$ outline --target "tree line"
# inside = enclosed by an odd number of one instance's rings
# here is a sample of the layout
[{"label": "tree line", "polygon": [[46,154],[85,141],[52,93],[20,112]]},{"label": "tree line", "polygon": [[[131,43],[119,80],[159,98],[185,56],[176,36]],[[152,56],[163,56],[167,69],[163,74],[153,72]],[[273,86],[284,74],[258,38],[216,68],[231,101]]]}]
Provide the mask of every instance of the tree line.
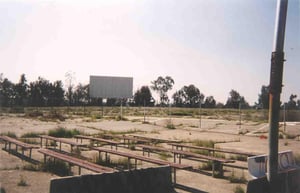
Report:
[{"label": "tree line", "polygon": [[[240,95],[237,91],[233,89],[229,92],[229,96],[225,104],[216,101],[212,95],[207,96],[203,93],[201,93],[199,88],[192,84],[183,86],[181,89],[172,94],[172,104],[169,98],[168,93],[173,87],[175,83],[174,79],[169,76],[164,77],[160,76],[151,82],[150,86],[146,85],[136,90],[132,98],[127,100],[123,100],[111,98],[106,99],[106,105],[110,106],[119,105],[122,103],[132,106],[166,106],[170,105],[178,107],[187,107],[196,108],[200,107],[207,108],[260,108],[265,109],[269,108],[269,93],[268,86],[263,85],[258,96],[258,100],[254,106],[250,106],[245,97]],[[67,88],[65,91],[62,81],[59,80],[52,82],[44,78],[40,77],[35,81],[28,83],[25,74],[21,75],[18,83],[14,83],[3,77],[3,74],[0,74],[0,106],[4,107],[25,106],[41,107],[52,106],[95,106],[102,105],[103,101],[101,98],[91,98],[89,95],[89,84],[84,85],[80,83],[76,86],[72,84],[72,78],[69,73],[67,77]],[[288,102],[282,103],[282,108],[291,109],[300,109],[300,100],[297,100],[297,95],[291,94]],[[153,98],[151,90],[157,93],[159,97],[158,101]]]}]

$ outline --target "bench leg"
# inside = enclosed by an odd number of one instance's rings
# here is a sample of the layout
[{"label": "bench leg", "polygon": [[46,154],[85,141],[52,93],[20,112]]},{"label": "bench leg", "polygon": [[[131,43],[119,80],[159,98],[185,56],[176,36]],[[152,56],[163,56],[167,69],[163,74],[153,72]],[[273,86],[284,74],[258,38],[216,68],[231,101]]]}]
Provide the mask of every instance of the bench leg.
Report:
[{"label": "bench leg", "polygon": [[40,147],[42,147],[42,139],[44,138],[40,137]]},{"label": "bench leg", "polygon": [[173,176],[174,180],[173,183],[175,187],[176,184],[176,168],[173,168]]},{"label": "bench leg", "polygon": [[5,145],[4,149],[7,150],[7,142],[5,140]]},{"label": "bench leg", "polygon": [[212,177],[215,177],[215,161],[213,161],[212,164]]},{"label": "bench leg", "polygon": [[130,164],[130,158],[128,158],[128,160],[127,165],[129,171],[131,169]]},{"label": "bench leg", "polygon": [[29,153],[29,157],[31,160],[32,151],[31,147]]},{"label": "bench leg", "polygon": [[78,172],[80,176],[81,174],[81,168],[82,167],[78,166]]}]

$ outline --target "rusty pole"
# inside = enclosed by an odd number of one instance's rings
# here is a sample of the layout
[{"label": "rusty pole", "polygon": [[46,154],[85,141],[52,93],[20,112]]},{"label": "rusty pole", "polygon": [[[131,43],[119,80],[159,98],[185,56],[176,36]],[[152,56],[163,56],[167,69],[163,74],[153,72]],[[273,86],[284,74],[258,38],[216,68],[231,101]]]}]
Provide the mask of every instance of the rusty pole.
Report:
[{"label": "rusty pole", "polygon": [[269,93],[269,147],[268,172],[268,178],[270,186],[270,192],[274,193],[278,191],[276,187],[278,175],[278,132],[279,124],[280,102],[280,96],[282,89],[283,64],[284,62],[284,54],[283,50],[284,46],[285,28],[287,11],[288,0],[277,0],[277,12],[276,17],[274,39],[273,46],[273,50],[271,59],[271,63]]}]

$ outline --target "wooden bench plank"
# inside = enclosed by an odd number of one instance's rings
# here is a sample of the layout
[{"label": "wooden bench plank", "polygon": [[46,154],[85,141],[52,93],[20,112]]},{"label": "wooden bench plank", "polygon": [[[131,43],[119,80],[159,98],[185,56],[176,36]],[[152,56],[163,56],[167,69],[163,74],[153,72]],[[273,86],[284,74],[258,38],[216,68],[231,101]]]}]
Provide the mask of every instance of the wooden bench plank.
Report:
[{"label": "wooden bench plank", "polygon": [[178,164],[162,160],[155,159],[130,153],[117,151],[104,148],[99,147],[95,147],[91,149],[93,149],[99,151],[99,153],[102,152],[110,153],[113,154],[129,158],[131,158],[143,161],[160,165],[169,165],[174,168],[179,169],[191,169],[192,167],[188,165]]},{"label": "wooden bench plank", "polygon": [[173,153],[175,155],[181,155],[188,156],[196,158],[207,159],[205,160],[218,161],[224,163],[231,163],[235,161],[231,160],[209,156],[199,154],[186,151],[170,149],[161,147],[145,145],[137,145],[137,147],[140,147],[144,149],[153,150],[168,152]]},{"label": "wooden bench plank", "polygon": [[79,135],[77,135],[73,136],[77,139],[87,139],[93,141],[103,142],[108,144],[112,146],[115,146],[117,150],[117,146],[121,143],[120,142],[106,139],[101,138],[97,138],[89,136]]},{"label": "wooden bench plank", "polygon": [[114,169],[98,165],[99,164],[92,163],[88,161],[73,157],[65,154],[59,153],[55,151],[47,149],[39,149],[38,152],[44,154],[44,155],[53,157],[72,164],[89,170],[94,172],[103,173],[115,171]]},{"label": "wooden bench plank", "polygon": [[20,146],[22,150],[22,154],[24,157],[24,150],[28,150],[29,148],[29,157],[31,160],[32,151],[32,149],[38,148],[40,148],[36,145],[25,143],[14,138],[13,138],[6,136],[0,136],[0,140],[4,141],[5,145],[4,149],[7,150],[7,143],[8,145],[8,151],[12,150],[11,149],[11,144],[15,144],[16,148],[16,153],[18,150],[18,146]]},{"label": "wooden bench plank", "polygon": [[51,140],[67,144],[74,146],[82,146],[82,144],[68,140],[64,138],[59,138],[46,135],[39,135],[40,138]]}]

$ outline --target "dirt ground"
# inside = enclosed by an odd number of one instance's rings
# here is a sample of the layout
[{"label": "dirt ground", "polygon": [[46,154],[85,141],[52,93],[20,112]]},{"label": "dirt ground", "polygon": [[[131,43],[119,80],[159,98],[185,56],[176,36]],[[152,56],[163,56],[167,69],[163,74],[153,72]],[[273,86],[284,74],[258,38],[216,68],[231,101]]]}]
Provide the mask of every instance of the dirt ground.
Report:
[{"label": "dirt ground", "polygon": [[[27,118],[21,115],[5,114],[0,115],[0,133],[4,134],[8,132],[13,132],[19,137],[26,133],[33,132],[46,133],[51,129],[55,129],[61,127],[68,129],[77,129],[86,134],[93,134],[100,133],[104,131],[125,132],[129,131],[136,134],[146,136],[159,138],[189,141],[198,140],[212,140],[218,142],[214,147],[251,152],[257,154],[264,154],[268,153],[268,124],[264,123],[250,122],[244,122],[240,125],[235,121],[208,119],[204,117],[201,120],[201,129],[199,119],[191,118],[167,118],[147,117],[148,124],[142,124],[143,118],[139,117],[127,117],[128,121],[107,120],[103,119],[89,120],[88,118],[76,117],[62,121],[43,121],[36,119]],[[0,187],[7,193],[48,193],[51,178],[55,178],[59,176],[53,174],[39,171],[32,171],[24,170],[24,165],[28,165],[29,163],[1,149],[0,152]],[[231,183],[226,179],[213,178],[211,176],[189,171],[177,171],[177,182],[180,188],[175,189],[178,192],[213,192],[232,193],[237,186],[241,186],[246,191],[246,184],[241,184]],[[295,155],[300,155],[300,139],[288,137],[290,139],[279,139],[279,151],[288,150],[292,150]],[[300,134],[300,123],[291,122],[286,125],[285,130],[281,124],[280,130],[284,130],[290,136],[296,136]],[[250,178],[247,170],[225,168],[225,175],[231,175],[231,174],[243,176],[249,180]],[[33,149],[33,159],[40,161],[42,160],[42,155]],[[170,121],[174,125],[175,129],[169,129],[165,127]],[[247,166],[247,162],[241,162],[237,161],[238,165]],[[26,182],[26,186],[20,186],[20,181]],[[85,156],[89,156],[89,152],[82,152]],[[194,166],[197,167],[198,162],[193,162]],[[182,163],[190,163],[190,161],[186,161]],[[89,173],[89,171],[83,171],[83,173]],[[5,146],[1,144],[2,149]]]}]

